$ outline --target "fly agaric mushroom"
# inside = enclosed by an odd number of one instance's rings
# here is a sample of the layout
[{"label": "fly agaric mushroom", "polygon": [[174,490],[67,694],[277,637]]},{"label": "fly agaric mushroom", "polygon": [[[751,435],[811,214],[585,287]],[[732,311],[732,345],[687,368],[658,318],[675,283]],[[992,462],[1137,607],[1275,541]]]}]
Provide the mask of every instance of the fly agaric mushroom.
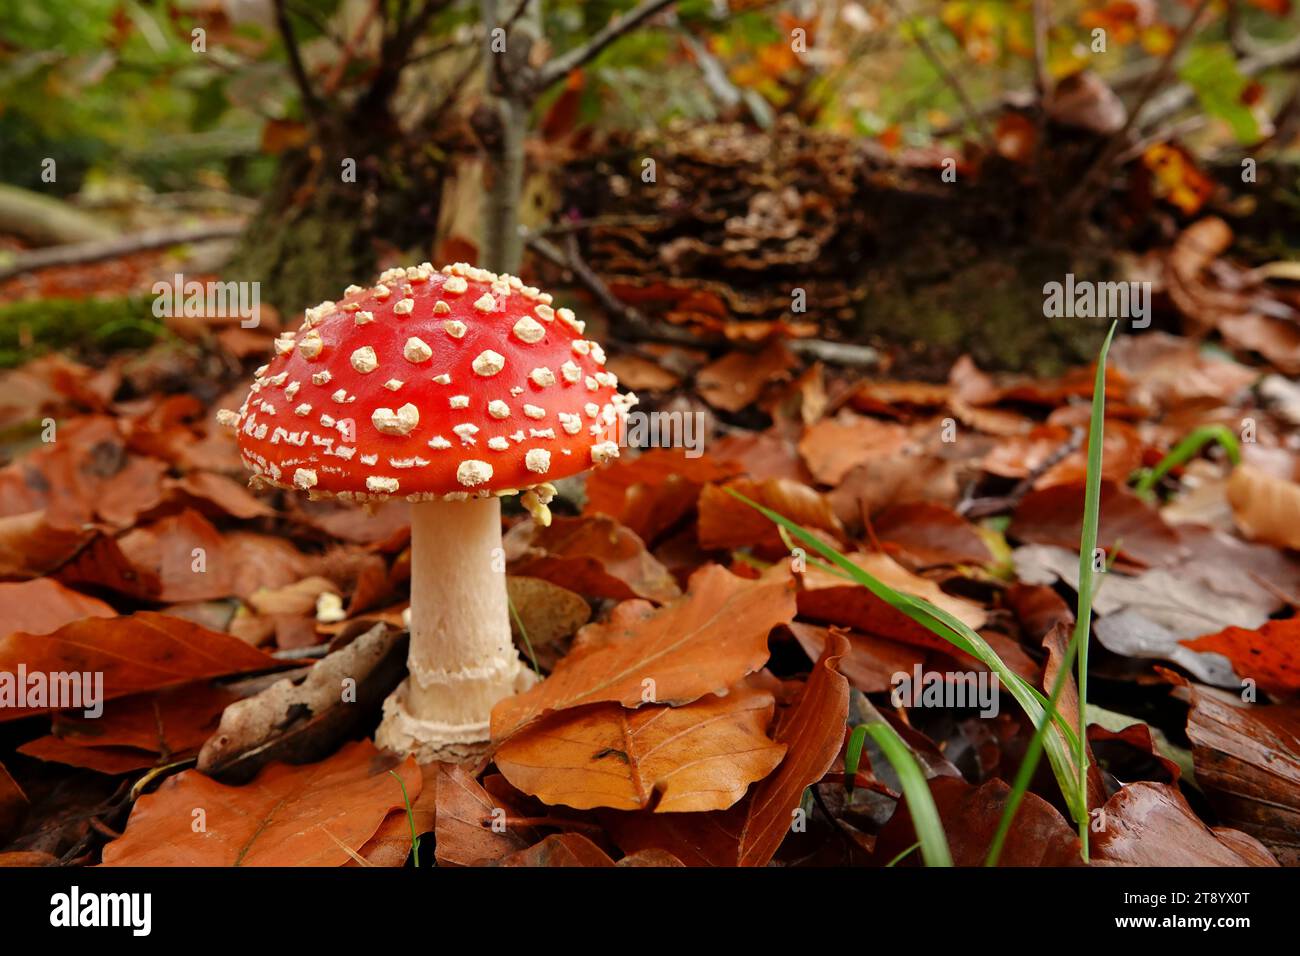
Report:
[{"label": "fly agaric mushroom", "polygon": [[260,369],[239,411],[222,410],[218,420],[235,429],[244,463],[254,474],[251,482],[359,502],[404,498],[412,504],[410,648],[407,679],[386,702],[377,743],[423,760],[471,760],[484,748],[493,704],[533,682],[512,644],[502,552],[500,496],[521,493],[523,506],[542,524],[549,524],[554,481],[618,456],[617,417],[637,400],[619,392],[600,345],[582,338],[584,327],[567,308],[552,308],[552,297],[511,277],[457,263],[437,271],[427,262],[417,267],[389,269],[372,288],[348,287],[343,299],[308,309],[299,331],[280,333],[272,360]]}]

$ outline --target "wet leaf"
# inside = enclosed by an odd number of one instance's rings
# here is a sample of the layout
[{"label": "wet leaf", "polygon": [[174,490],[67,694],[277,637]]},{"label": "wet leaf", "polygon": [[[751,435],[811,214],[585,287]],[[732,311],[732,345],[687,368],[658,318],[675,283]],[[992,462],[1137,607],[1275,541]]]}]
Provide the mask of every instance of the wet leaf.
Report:
[{"label": "wet leaf", "polygon": [[1211,829],[1198,819],[1176,786],[1137,781],[1123,788],[1111,797],[1101,809],[1098,826],[1094,826],[1090,839],[1093,860],[1127,865],[1179,867],[1194,866],[1278,866],[1277,862],[1259,842],[1242,832],[1224,828]]}]

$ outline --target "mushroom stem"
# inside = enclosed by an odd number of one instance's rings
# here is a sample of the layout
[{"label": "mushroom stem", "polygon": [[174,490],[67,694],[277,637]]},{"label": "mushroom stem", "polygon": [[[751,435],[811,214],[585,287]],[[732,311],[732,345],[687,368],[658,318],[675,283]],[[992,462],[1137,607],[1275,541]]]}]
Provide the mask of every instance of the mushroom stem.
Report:
[{"label": "mushroom stem", "polygon": [[382,747],[413,754],[420,760],[472,760],[486,748],[492,706],[502,698],[524,689],[532,682],[532,673],[522,666],[511,637],[498,497],[453,501],[432,501],[412,505],[411,617],[407,680],[385,703],[384,719],[376,739]]}]

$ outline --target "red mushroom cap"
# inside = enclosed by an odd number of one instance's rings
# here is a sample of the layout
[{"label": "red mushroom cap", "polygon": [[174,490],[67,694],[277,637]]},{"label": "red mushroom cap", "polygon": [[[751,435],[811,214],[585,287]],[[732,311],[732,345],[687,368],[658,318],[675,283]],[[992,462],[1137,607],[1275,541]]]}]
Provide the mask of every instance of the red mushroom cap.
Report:
[{"label": "red mushroom cap", "polygon": [[458,263],[438,271],[428,264],[385,271],[373,288],[350,287],[342,300],[310,308],[299,331],[281,333],[272,360],[261,368],[239,412],[222,412],[220,420],[236,429],[243,460],[259,481],[322,495],[368,500],[402,496],[414,501],[529,489],[582,471],[618,454],[617,420],[636,396],[620,394],[600,345],[582,338],[583,326],[567,308],[552,309],[550,296],[513,278]]}]

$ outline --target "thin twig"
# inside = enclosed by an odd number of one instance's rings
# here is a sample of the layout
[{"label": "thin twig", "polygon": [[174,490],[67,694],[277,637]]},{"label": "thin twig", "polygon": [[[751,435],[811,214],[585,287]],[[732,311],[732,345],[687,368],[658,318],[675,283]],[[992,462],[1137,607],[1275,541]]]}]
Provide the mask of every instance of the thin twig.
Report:
[{"label": "thin twig", "polygon": [[24,272],[50,267],[87,264],[181,244],[237,237],[243,230],[246,224],[243,219],[215,221],[204,225],[157,229],[118,239],[71,244],[21,253],[15,256],[8,264],[0,265],[0,281]]},{"label": "thin twig", "polygon": [[[992,140],[991,132],[984,118],[976,109],[960,81],[940,58],[921,32],[914,26],[910,31],[911,39],[957,98],[967,121],[978,129],[983,139],[988,143]],[[890,7],[901,20],[904,15],[896,0],[889,0]]]},{"label": "thin twig", "polygon": [[303,101],[304,110],[312,124],[319,130],[324,121],[324,112],[321,102],[312,88],[302,60],[297,38],[287,12],[285,0],[274,0],[277,28],[285,48],[292,77]]},{"label": "thin twig", "polygon": [[1091,205],[1096,183],[1102,179],[1127,143],[1129,134],[1147,103],[1165,81],[1172,70],[1175,61],[1185,44],[1194,33],[1211,0],[1200,0],[1196,8],[1180,30],[1158,67],[1147,79],[1121,128],[1110,137],[1101,151],[1062,204],[1062,218],[1068,222],[1077,214],[1085,215]]},{"label": "thin twig", "polygon": [[641,4],[625,14],[615,17],[603,28],[582,44],[547,62],[538,72],[536,79],[536,90],[541,91],[567,76],[571,72],[593,59],[609,45],[644,21],[672,5],[677,0],[644,0]]},{"label": "thin twig", "polygon": [[966,499],[957,506],[956,511],[964,517],[974,519],[1014,510],[1042,476],[1081,447],[1085,431],[1077,426],[1071,432],[1069,438],[1036,466],[1005,495]]}]

